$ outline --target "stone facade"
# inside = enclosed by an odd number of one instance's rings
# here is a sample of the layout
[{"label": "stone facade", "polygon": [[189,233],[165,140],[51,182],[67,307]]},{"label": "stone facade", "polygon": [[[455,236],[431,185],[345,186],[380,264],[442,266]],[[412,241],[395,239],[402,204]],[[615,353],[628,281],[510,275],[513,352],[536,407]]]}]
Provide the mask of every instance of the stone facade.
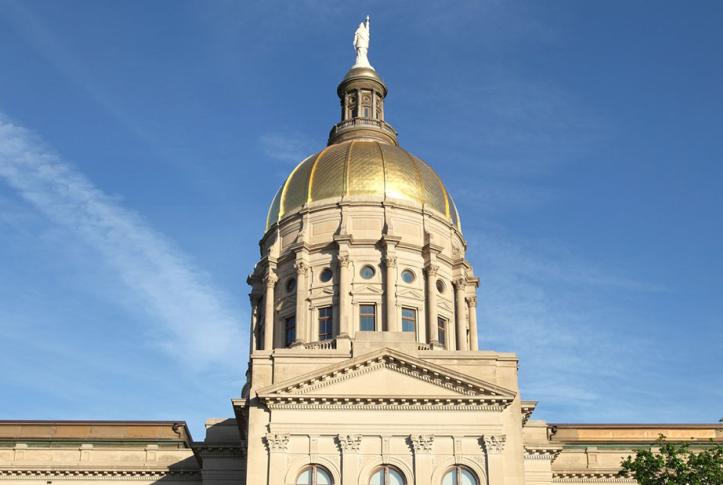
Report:
[{"label": "stone facade", "polygon": [[551,425],[531,418],[536,402],[523,400],[518,385],[518,359],[514,354],[478,350],[476,307],[479,281],[465,256],[466,246],[457,209],[442,182],[427,163],[398,147],[397,134],[384,119],[385,84],[372,67],[353,68],[338,87],[342,118],[332,129],[327,148],[299,163],[271,203],[259,261],[248,279],[252,309],[248,380],[239,398],[233,400],[234,419],[208,420],[205,441],[193,442],[183,422],[0,422],[0,481],[28,484],[120,482],[187,484],[320,485],[329,480],[336,485],[368,485],[379,477],[409,485],[541,485],[556,482],[574,484],[627,481],[616,476],[621,459],[632,453],[633,446],[650,444],[660,435],[701,444],[710,439],[723,442],[723,425]]}]

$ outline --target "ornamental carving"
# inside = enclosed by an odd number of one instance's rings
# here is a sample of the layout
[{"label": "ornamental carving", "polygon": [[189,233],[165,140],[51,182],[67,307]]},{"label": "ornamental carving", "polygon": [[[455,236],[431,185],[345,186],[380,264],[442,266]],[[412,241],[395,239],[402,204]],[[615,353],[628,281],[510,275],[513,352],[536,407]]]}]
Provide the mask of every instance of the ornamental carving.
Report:
[{"label": "ornamental carving", "polygon": [[477,298],[476,296],[472,296],[467,298],[467,301],[470,306],[475,307],[477,306]]},{"label": "ornamental carving", "polygon": [[396,256],[392,256],[386,255],[383,260],[384,264],[388,267],[395,267],[397,263],[397,258]]},{"label": "ornamental carving", "polygon": [[437,274],[439,269],[439,265],[431,264],[430,264],[425,267],[425,271],[427,275],[431,278],[435,277]]},{"label": "ornamental carving", "polygon": [[346,453],[351,452],[358,452],[362,441],[362,436],[358,434],[353,435],[338,435],[337,439],[342,452]]},{"label": "ornamental carving", "polygon": [[265,439],[269,452],[286,452],[288,447],[289,438],[289,434],[284,434],[266,433]]},{"label": "ornamental carving", "polygon": [[339,266],[344,268],[348,268],[350,263],[350,259],[349,255],[345,254],[340,254],[338,257],[338,262]]},{"label": "ornamental carving", "polygon": [[453,280],[453,284],[454,286],[457,290],[461,290],[465,288],[467,282],[465,277],[460,277]]},{"label": "ornamental carving", "polygon": [[483,437],[484,447],[488,454],[498,454],[502,453],[505,445],[506,439],[506,435],[485,435]]},{"label": "ornamental carving", "polygon": [[411,435],[409,438],[413,449],[416,454],[423,453],[430,454],[432,450],[434,439],[434,435]]},{"label": "ornamental carving", "polygon": [[264,282],[267,288],[273,288],[276,284],[278,281],[278,277],[273,273],[267,273],[264,278]]},{"label": "ornamental carving", "polygon": [[309,268],[309,266],[306,262],[302,261],[297,261],[294,263],[294,267],[298,275],[305,275]]}]

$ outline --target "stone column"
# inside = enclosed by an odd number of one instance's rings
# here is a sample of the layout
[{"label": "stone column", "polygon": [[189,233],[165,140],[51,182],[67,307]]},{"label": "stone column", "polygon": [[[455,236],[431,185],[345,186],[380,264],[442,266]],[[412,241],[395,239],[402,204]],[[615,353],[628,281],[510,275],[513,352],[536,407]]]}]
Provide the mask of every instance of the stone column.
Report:
[{"label": "stone column", "polygon": [[297,346],[309,341],[309,328],[307,318],[307,303],[306,305],[307,290],[306,277],[308,269],[307,263],[301,260],[297,260],[295,264],[295,268],[297,276],[296,289],[296,310],[295,314],[296,328],[296,334],[294,346]]},{"label": "stone column", "polygon": [[[397,317],[396,298],[396,256],[388,253],[385,257],[384,261],[386,272],[386,286],[385,290],[387,331],[401,332],[402,330]],[[389,245],[387,250],[389,252]]]},{"label": "stone column", "polygon": [[259,326],[258,315],[258,300],[257,296],[252,293],[249,296],[251,307],[251,314],[249,344],[250,348],[249,350],[249,354],[253,353],[258,347],[258,343],[257,342]]},{"label": "stone column", "polygon": [[362,439],[361,435],[355,434],[357,435],[338,435],[337,439],[340,447],[342,456],[341,463],[341,484],[351,484],[356,483],[358,472],[358,453]]},{"label": "stone column", "polygon": [[414,474],[416,478],[415,485],[432,485],[431,480],[433,469],[432,447],[433,449],[434,436],[430,435],[411,435],[409,438],[414,455]]},{"label": "stone column", "polygon": [[455,314],[456,326],[455,330],[456,336],[456,350],[467,350],[467,341],[465,315],[466,305],[465,301],[466,281],[467,280],[463,277],[454,280],[455,298],[456,302],[455,309]]},{"label": "stone column", "polygon": [[469,324],[470,332],[470,350],[477,351],[479,347],[478,344],[477,319],[477,296],[472,296],[467,299],[468,305]]},{"label": "stone column", "polygon": [[264,305],[265,303],[264,324],[264,351],[270,351],[273,349],[275,320],[274,301],[274,289],[278,279],[271,269],[266,275],[264,280],[265,284]]},{"label": "stone column", "polygon": [[289,434],[281,434],[267,433],[265,439],[269,451],[268,470],[268,485],[279,484],[284,483],[284,477],[287,471],[287,451],[289,439]]},{"label": "stone column", "polygon": [[485,451],[487,467],[488,485],[504,485],[505,481],[504,462],[503,452],[506,440],[506,435],[484,435],[482,439]]},{"label": "stone column", "polygon": [[439,265],[429,264],[425,269],[427,279],[426,283],[427,301],[427,326],[428,332],[427,339],[428,343],[433,347],[445,344],[438,341],[438,324],[437,301],[437,293],[436,284],[437,274],[439,267]]},{"label": "stone column", "polygon": [[351,305],[349,300],[350,280],[349,268],[350,262],[349,254],[338,254],[339,272],[338,288],[339,286],[338,305],[339,335],[347,338],[351,336]]}]

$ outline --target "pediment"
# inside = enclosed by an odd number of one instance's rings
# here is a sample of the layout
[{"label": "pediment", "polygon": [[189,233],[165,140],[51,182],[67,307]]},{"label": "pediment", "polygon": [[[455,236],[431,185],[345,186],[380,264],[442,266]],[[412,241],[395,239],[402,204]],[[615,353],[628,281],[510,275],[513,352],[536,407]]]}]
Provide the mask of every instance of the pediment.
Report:
[{"label": "pediment", "polygon": [[439,307],[449,312],[453,312],[454,310],[452,306],[447,302],[443,300],[441,300],[438,304]]},{"label": "pediment", "polygon": [[298,407],[302,405],[312,408],[371,408],[426,409],[433,408],[442,409],[487,410],[501,411],[511,403],[515,396],[514,392],[391,349],[385,348],[257,391],[258,397],[270,407]]},{"label": "pediment", "polygon": [[403,289],[398,291],[398,296],[407,297],[420,300],[423,299],[423,293],[417,290],[409,289]]}]

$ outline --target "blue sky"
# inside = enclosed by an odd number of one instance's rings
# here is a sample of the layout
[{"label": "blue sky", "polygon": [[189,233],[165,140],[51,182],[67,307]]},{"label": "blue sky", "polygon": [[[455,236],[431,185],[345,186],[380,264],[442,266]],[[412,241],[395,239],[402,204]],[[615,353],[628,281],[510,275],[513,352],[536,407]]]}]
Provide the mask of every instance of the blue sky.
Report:
[{"label": "blue sky", "polygon": [[240,395],[247,359],[248,291],[244,279],[256,262],[266,209],[283,178],[301,158],[322,147],[339,111],[335,87],[353,61],[352,34],[362,16],[372,15],[371,61],[390,87],[385,110],[404,147],[433,164],[457,202],[473,266],[480,278],[479,311],[481,348],[519,353],[522,397],[541,401],[535,416],[553,422],[714,422],[723,416],[723,223],[723,123],[721,2],[501,2],[398,2],[74,1],[0,0],[0,367],[0,417],[34,419],[186,419],[199,440],[206,417],[232,416],[230,398]]}]

